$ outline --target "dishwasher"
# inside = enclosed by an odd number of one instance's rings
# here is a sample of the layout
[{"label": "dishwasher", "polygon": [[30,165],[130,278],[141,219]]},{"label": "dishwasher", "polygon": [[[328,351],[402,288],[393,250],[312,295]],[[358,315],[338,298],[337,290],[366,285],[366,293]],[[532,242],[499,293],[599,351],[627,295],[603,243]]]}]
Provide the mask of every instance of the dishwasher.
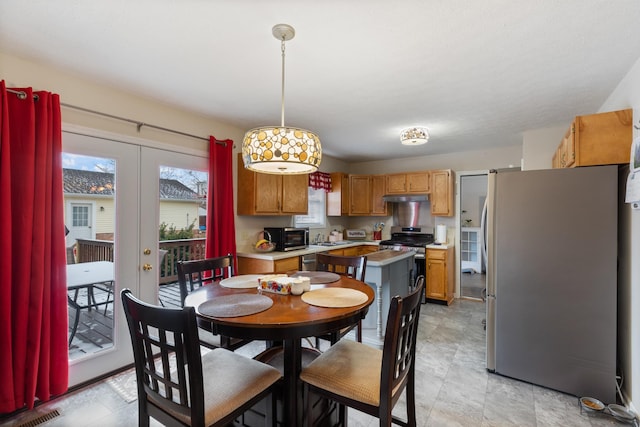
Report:
[{"label": "dishwasher", "polygon": [[301,256],[301,270],[304,271],[316,271],[316,253],[309,253],[311,254],[306,254]]}]

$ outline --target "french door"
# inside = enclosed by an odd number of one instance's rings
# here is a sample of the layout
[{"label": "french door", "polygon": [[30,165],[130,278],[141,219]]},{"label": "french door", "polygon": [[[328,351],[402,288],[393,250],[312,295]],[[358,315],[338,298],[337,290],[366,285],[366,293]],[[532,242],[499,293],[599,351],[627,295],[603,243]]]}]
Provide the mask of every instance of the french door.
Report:
[{"label": "french door", "polygon": [[[98,347],[90,345],[93,338],[78,331],[70,344],[70,371],[69,385],[73,386],[97,377],[131,363],[133,359],[130,339],[118,293],[128,287],[137,297],[154,304],[159,304],[159,286],[164,276],[173,274],[176,257],[184,249],[174,249],[179,244],[172,241],[160,241],[161,227],[177,232],[186,229],[196,231],[203,241],[204,231],[199,231],[203,215],[206,186],[207,152],[190,149],[188,153],[176,152],[175,147],[66,125],[63,131],[63,158],[90,159],[89,166],[83,165],[85,173],[75,172],[85,179],[104,179],[105,174],[114,181],[113,191],[99,191],[105,184],[94,184],[86,194],[71,186],[65,186],[65,207],[83,203],[89,207],[95,226],[93,231],[94,241],[99,245],[111,245],[113,252],[113,302],[104,309],[93,310],[95,315],[106,314],[106,328],[112,327],[110,339],[103,339]],[[76,261],[84,262],[93,259],[86,256],[92,251],[76,244],[73,251]],[[161,268],[161,247],[172,247],[171,263],[165,262]],[[65,209],[65,223],[72,220],[73,210]],[[89,319],[85,329],[91,332],[95,327]],[[67,236],[67,248],[75,242]],[[188,244],[193,244],[193,239],[182,239]],[[85,351],[78,356],[76,347]],[[72,164],[64,164],[64,168],[72,168]],[[70,307],[70,318],[74,314]],[[86,251],[79,255],[78,250]]]}]

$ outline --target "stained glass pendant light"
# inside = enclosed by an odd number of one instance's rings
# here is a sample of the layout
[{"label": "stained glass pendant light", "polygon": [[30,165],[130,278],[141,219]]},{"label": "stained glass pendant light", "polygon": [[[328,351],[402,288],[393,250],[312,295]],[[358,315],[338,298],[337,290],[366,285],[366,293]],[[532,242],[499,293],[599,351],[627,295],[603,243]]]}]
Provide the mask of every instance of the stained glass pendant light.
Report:
[{"label": "stained glass pendant light", "polygon": [[321,144],[317,135],[309,130],[285,126],[284,120],[285,52],[285,42],[292,39],[295,35],[295,31],[292,26],[285,24],[278,24],[273,27],[272,32],[273,36],[281,41],[282,65],[282,87],[281,120],[280,126],[268,126],[255,128],[246,132],[242,146],[242,154],[245,168],[261,173],[278,174],[307,174],[317,170],[321,161]]}]

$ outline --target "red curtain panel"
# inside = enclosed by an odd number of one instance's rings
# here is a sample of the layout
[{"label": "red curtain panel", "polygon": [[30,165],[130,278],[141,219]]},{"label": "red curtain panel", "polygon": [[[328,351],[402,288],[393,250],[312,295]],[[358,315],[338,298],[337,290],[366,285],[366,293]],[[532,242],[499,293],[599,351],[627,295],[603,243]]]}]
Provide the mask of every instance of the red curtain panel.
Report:
[{"label": "red curtain panel", "polygon": [[31,88],[12,89],[21,93],[8,92],[4,81],[0,81],[0,264],[0,386],[0,413],[8,413],[24,407],[33,408],[36,399],[46,401],[65,392],[68,386],[68,330],[63,207],[61,118],[59,96],[45,91],[34,92]]},{"label": "red curtain panel", "polygon": [[230,253],[234,255],[234,271],[237,271],[235,230],[234,211],[232,153],[233,155],[233,140],[218,141],[211,135],[210,140],[209,174],[208,181],[207,212],[206,229],[206,258],[228,255]]}]

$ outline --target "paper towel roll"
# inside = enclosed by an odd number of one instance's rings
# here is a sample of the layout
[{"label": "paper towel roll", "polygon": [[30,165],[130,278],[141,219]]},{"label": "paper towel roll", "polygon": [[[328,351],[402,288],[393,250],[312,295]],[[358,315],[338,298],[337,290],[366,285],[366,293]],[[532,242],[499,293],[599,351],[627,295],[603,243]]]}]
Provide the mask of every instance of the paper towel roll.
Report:
[{"label": "paper towel roll", "polygon": [[446,244],[447,240],[447,229],[446,225],[437,225],[436,230],[435,243],[444,244]]}]

